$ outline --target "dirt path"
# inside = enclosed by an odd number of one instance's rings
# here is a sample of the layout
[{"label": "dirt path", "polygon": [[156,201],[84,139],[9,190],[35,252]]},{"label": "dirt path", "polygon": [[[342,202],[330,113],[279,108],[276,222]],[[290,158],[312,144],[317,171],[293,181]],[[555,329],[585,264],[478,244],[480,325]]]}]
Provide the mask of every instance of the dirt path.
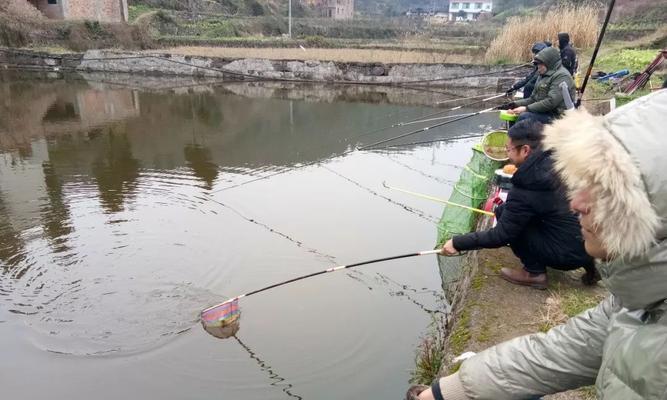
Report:
[{"label": "dirt path", "polygon": [[[483,250],[478,254],[479,268],[472,280],[470,289],[451,332],[447,347],[447,361],[466,351],[477,352],[495,344],[518,336],[546,330],[597,304],[607,293],[603,286],[585,287],[579,279],[584,270],[565,272],[549,270],[549,290],[538,290],[511,284],[499,277],[501,267],[511,267],[520,268],[521,264],[508,247],[496,250]],[[591,399],[595,398],[593,388],[582,389],[545,397],[545,399],[558,400]],[[456,369],[457,365],[445,365],[443,373],[447,374]]]}]

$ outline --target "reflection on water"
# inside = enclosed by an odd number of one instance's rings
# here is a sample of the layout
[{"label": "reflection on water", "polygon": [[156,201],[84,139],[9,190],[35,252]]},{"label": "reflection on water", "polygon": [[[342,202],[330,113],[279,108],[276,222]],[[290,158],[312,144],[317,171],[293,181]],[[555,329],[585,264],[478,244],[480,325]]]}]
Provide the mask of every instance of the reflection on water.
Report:
[{"label": "reflection on water", "polygon": [[[323,103],[289,90],[273,90],[279,97],[251,97],[252,86],[195,87],[178,93],[138,91],[70,78],[43,80],[0,75],[0,315],[1,389],[12,398],[33,398],[46,394],[58,398],[89,398],[106,385],[109,397],[156,398],[272,398],[277,384],[282,397],[323,399],[396,397],[407,383],[416,343],[434,313],[446,311],[435,260],[427,257],[365,267],[353,273],[311,279],[243,300],[244,324],[236,341],[217,342],[198,329],[198,311],[231,296],[338,264],[428,249],[434,243],[434,223],[442,209],[440,205],[384,189],[382,181],[445,198],[469,154],[470,140],[447,141],[378,152],[354,151],[359,147],[406,132],[382,127],[432,113],[433,109],[374,103],[387,97],[367,95],[357,102],[341,101],[334,96]],[[477,132],[496,120],[494,116],[483,115],[410,137],[405,142]]]}]

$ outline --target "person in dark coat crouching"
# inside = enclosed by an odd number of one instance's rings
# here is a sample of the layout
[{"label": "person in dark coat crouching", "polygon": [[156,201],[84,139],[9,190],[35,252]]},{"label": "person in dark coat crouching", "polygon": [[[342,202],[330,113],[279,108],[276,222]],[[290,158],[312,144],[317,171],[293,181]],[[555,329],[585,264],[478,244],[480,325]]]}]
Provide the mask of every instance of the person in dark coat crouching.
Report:
[{"label": "person in dark coat crouching", "polygon": [[541,147],[543,124],[533,119],[517,122],[509,131],[510,139],[507,148],[510,159],[518,168],[512,178],[513,187],[508,194],[507,201],[496,208],[497,225],[489,230],[456,236],[444,244],[443,254],[453,255],[461,251],[485,248],[498,248],[508,244],[523,264],[523,269],[502,268],[501,276],[512,283],[546,289],[547,285],[546,266],[561,270],[571,270],[583,267],[586,271],[581,280],[586,284],[594,284],[599,279],[594,264],[593,258],[586,253],[580,225],[576,216],[569,209],[568,202],[556,176],[552,170],[553,164],[550,151],[542,151]]}]

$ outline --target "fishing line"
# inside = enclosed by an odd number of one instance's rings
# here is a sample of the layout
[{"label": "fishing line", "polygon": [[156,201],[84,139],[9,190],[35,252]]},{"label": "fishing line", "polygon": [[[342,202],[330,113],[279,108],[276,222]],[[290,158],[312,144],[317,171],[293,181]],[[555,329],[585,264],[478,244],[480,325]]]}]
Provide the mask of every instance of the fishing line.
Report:
[{"label": "fishing line", "polygon": [[[472,117],[493,110],[493,107],[466,115],[414,131],[368,145],[344,151],[344,152],[305,163],[295,167],[285,169],[269,174],[218,189],[212,192],[212,194],[229,190],[289,172],[317,164],[335,158],[347,155],[357,150],[366,150],[374,146],[404,137],[427,131],[427,130]],[[405,122],[410,122],[427,117],[430,117],[450,111],[487,101],[499,97],[497,96],[492,96],[485,99],[449,109],[443,110],[413,119]],[[347,140],[355,139],[399,126],[398,123],[370,131]],[[440,139],[433,141],[416,142],[403,145],[432,143],[447,140],[454,140],[459,138],[454,136],[454,138]],[[388,148],[393,146],[386,146],[379,148],[374,148],[373,150]],[[472,135],[464,137],[477,137]]]},{"label": "fishing line", "polygon": [[[428,118],[448,112],[457,110],[462,108],[466,108],[476,104],[483,103],[506,95],[504,92],[499,94],[495,94],[489,97],[476,101],[454,107],[441,110],[405,121],[399,122],[383,127],[346,139],[347,142],[353,139],[357,139],[379,132],[397,127],[426,121],[425,118]],[[441,118],[454,118],[476,114],[474,112],[450,116],[445,116]],[[488,94],[484,94],[484,96],[488,96]]]},{"label": "fishing line", "polygon": [[400,165],[405,168],[413,171],[418,173],[423,176],[434,180],[439,183],[452,186],[457,182],[450,180],[441,178],[427,173],[422,171],[402,162],[395,159],[388,154],[384,154],[386,158]]},{"label": "fishing line", "polygon": [[468,135],[456,136],[424,141],[418,141],[406,143],[394,144],[381,147],[377,147],[366,151],[370,151],[373,152],[402,147],[413,146],[423,144],[428,144],[441,142],[446,141],[450,141],[462,139],[474,138],[478,137],[482,137],[486,134],[470,134]]},{"label": "fishing line", "polygon": [[[447,313],[440,310],[435,309],[431,309],[427,307],[409,295],[406,291],[407,290],[413,291],[416,294],[421,294],[412,288],[410,288],[406,285],[398,284],[398,283],[379,273],[377,273],[378,277],[386,283],[391,282],[403,290],[393,292],[393,295],[390,291],[390,295],[400,297],[404,297],[414,304],[423,311],[430,315],[441,314],[446,315]],[[441,296],[437,296],[439,300],[443,300]],[[431,293],[432,291],[422,292],[423,293]]]},{"label": "fishing line", "polygon": [[292,237],[273,228],[268,225],[253,218],[248,217],[234,208],[226,204],[209,197],[205,198],[195,196],[195,198],[206,201],[210,201],[223,207],[231,211],[246,221],[259,226],[270,232],[279,236],[293,243],[298,247],[302,248],[311,253],[324,258],[333,263],[336,259],[335,257],[319,251],[318,250],[307,246],[302,242]]},{"label": "fishing line", "polygon": [[[457,114],[453,115],[449,115],[441,117],[438,117],[426,119],[422,119],[404,123],[401,123],[397,126],[403,126],[422,123],[445,119],[462,117],[464,116],[468,116],[474,114],[475,114],[475,112],[471,112],[469,113]],[[488,112],[494,112],[498,110],[488,110],[490,111],[485,111]]]},{"label": "fishing line", "polygon": [[386,139],[367,145],[358,148],[358,150],[365,150],[376,146],[382,144],[395,140],[413,135],[419,133],[448,124],[452,123],[488,112],[494,109],[493,107],[487,109],[481,110],[472,114],[464,116],[451,120],[446,121],[430,126],[416,130],[403,134],[390,138]]},{"label": "fishing line", "polygon": [[238,338],[236,334],[232,336],[247,353],[249,354],[250,358],[257,362],[261,370],[266,372],[269,374],[269,378],[273,381],[269,385],[282,388],[280,389],[291,398],[303,400],[303,397],[291,392],[293,385],[284,378],[277,374],[270,365],[258,357],[257,355],[251,348]]},{"label": "fishing line", "polygon": [[434,216],[429,215],[422,211],[414,208],[402,203],[396,201],[388,197],[384,196],[373,190],[325,166],[322,166],[322,168],[330,172],[367,191],[373,195],[384,199],[404,209],[404,210],[414,214],[427,221],[437,224],[438,220]]},{"label": "fishing line", "polygon": [[[434,103],[437,105],[453,102],[471,99],[488,96],[488,94],[484,93],[479,95],[474,96],[466,97],[458,99],[453,99],[441,101]],[[494,95],[499,95],[504,93],[494,93]]]}]

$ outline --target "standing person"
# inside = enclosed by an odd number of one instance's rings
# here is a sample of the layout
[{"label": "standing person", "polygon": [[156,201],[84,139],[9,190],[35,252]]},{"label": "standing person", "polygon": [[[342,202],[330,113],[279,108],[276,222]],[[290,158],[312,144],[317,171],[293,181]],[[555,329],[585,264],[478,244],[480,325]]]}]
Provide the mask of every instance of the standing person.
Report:
[{"label": "standing person", "polygon": [[[509,90],[505,93],[509,96],[515,91],[523,87],[523,99],[529,98],[532,93],[539,75],[537,70],[537,66],[534,65],[532,70],[525,78],[511,86]],[[540,51],[549,46],[542,42],[536,42],[531,49],[534,58]]]},{"label": "standing person", "polygon": [[511,162],[518,167],[511,180],[513,185],[508,194],[507,201],[496,209],[497,225],[489,230],[455,236],[443,245],[443,254],[452,255],[462,251],[484,248],[498,248],[509,244],[513,252],[522,261],[523,269],[501,268],[501,277],[513,283],[543,289],[547,289],[547,266],[562,270],[571,270],[583,267],[586,271],[582,278],[584,284],[592,285],[598,281],[593,258],[586,253],[579,223],[576,216],[570,211],[566,197],[554,172],[551,151],[542,151],[542,136],[543,126],[539,121],[525,120],[514,124],[509,131],[508,155]]},{"label": "standing person", "polygon": [[667,180],[664,173],[667,168],[667,141],[664,137],[664,128],[667,124],[667,90],[660,90],[617,109],[604,117],[594,117],[582,110],[574,111],[545,129],[545,148],[554,151],[555,167],[570,191],[572,209],[579,214],[586,251],[599,260],[599,268],[610,295],[597,306],[544,333],[522,336],[494,346],[464,361],[457,373],[435,381],[431,388],[422,385],[411,387],[407,396],[409,400],[527,399],[595,384],[597,399],[613,400],[665,399],[667,387],[667,233]]},{"label": "standing person", "polygon": [[563,92],[559,85],[564,82],[567,86],[571,99],[575,98],[575,84],[573,78],[569,73],[562,65],[558,50],[552,47],[547,47],[539,52],[535,57],[533,62],[537,68],[539,76],[534,91],[528,99],[523,99],[503,105],[498,108],[511,110],[509,112],[519,116],[518,121],[526,119],[533,119],[546,124],[559,117],[567,108],[563,96]]},{"label": "standing person", "polygon": [[570,38],[568,33],[562,32],[558,34],[558,40],[560,52],[561,60],[564,68],[568,70],[573,77],[578,68],[578,62],[576,52],[570,43]]}]

